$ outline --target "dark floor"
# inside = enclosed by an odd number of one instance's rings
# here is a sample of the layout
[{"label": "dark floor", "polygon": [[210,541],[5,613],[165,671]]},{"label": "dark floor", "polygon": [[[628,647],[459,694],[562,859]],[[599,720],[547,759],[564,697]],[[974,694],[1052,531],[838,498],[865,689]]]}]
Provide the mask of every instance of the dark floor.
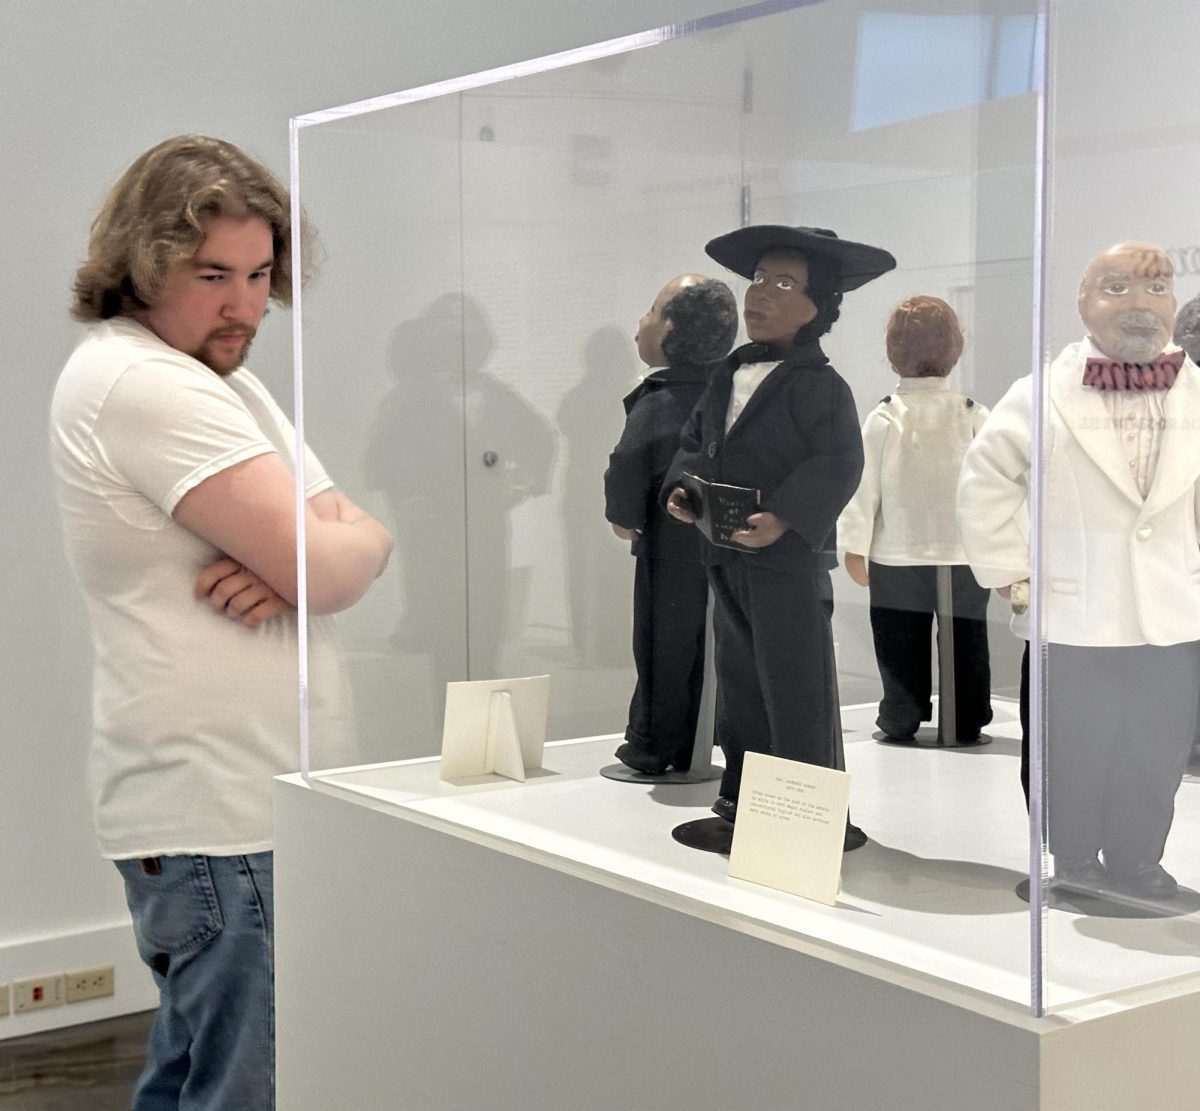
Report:
[{"label": "dark floor", "polygon": [[143,1066],[145,1044],[153,1015],[152,1011],[0,1042],[0,1111],[128,1111],[134,1084]]}]

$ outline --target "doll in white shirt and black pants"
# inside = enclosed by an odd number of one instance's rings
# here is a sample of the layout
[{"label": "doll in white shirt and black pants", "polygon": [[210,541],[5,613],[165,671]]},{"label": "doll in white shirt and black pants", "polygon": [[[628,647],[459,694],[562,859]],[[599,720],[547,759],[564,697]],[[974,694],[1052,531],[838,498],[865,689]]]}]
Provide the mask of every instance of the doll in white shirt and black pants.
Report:
[{"label": "doll in white shirt and black pants", "polygon": [[870,588],[870,615],[876,656],[884,691],[876,723],[889,741],[911,743],[920,724],[932,718],[931,631],[937,606],[937,567],[952,567],[955,710],[954,735],[959,742],[976,740],[992,717],[986,615],[988,592],[974,579],[959,540],[954,497],[963,455],[987,415],[986,408],[948,388],[947,377],[963,351],[963,336],[953,309],[939,298],[917,295],[896,308],[887,327],[887,355],[900,380],[896,389],[869,414],[863,426],[864,470],[860,486],[838,521],[838,537],[846,568],[856,583]]}]

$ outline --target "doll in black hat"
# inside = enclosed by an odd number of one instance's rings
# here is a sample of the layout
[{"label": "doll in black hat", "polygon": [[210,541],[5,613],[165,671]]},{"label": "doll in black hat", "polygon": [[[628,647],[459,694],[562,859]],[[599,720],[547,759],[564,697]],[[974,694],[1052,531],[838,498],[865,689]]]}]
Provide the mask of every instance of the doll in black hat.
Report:
[{"label": "doll in black hat", "polygon": [[[705,543],[704,554],[714,598],[715,665],[718,679],[716,734],[727,763],[714,813],[735,820],[744,753],[754,751],[831,768],[843,768],[831,626],[833,599],[829,572],[836,564],[835,521],[858,486],[864,461],[854,396],[822,352],[819,340],[839,318],[842,295],[894,268],[896,260],[884,250],[844,240],[826,229],[765,225],[742,228],[707,243],[709,256],[752,282],[745,296],[743,318],[751,342],[735,350],[714,376],[681,435],[681,445],[662,489],[667,510],[679,520],[694,521],[693,504],[680,482],[685,472],[706,480],[759,490],[758,508],[734,536],[738,549]],[[850,825],[846,838],[847,850],[866,842],[863,833]]]}]

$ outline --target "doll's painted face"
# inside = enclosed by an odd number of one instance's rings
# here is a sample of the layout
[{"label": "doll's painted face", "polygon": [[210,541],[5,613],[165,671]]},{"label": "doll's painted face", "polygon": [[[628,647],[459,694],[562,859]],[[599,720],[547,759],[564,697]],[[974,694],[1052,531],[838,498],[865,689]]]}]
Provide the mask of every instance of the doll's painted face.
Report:
[{"label": "doll's painted face", "polygon": [[807,295],[808,267],[804,255],[789,249],[770,250],[760,258],[752,282],[745,295],[743,316],[750,341],[786,346],[790,344],[800,329],[817,317],[817,307]]},{"label": "doll's painted face", "polygon": [[1147,362],[1157,357],[1171,337],[1176,307],[1173,282],[1173,266],[1163,251],[1149,243],[1127,242],[1112,246],[1092,260],[1081,283],[1078,302],[1079,312],[1096,347],[1110,358],[1123,362]]},{"label": "doll's painted face", "polygon": [[662,367],[668,363],[662,347],[663,338],[673,326],[671,320],[663,320],[663,310],[680,291],[688,286],[699,284],[706,280],[701,274],[681,274],[672,279],[660,290],[651,306],[641,318],[635,336],[635,341],[640,359],[649,367]]}]

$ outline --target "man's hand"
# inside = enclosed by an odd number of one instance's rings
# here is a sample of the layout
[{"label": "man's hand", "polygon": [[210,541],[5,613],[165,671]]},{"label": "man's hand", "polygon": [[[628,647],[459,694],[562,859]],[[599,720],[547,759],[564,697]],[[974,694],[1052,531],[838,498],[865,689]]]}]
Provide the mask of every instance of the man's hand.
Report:
[{"label": "man's hand", "polygon": [[628,541],[633,541],[640,535],[640,531],[636,529],[629,529],[614,523],[611,526],[614,533],[618,538]]},{"label": "man's hand", "polygon": [[749,548],[760,549],[775,543],[788,530],[788,525],[783,519],[768,511],[762,511],[750,515],[746,520],[747,528],[735,531],[731,537],[738,543]]},{"label": "man's hand", "polygon": [[671,516],[684,523],[695,524],[696,516],[690,507],[690,496],[684,488],[680,486],[673,489],[667,500],[666,509]]},{"label": "man's hand", "polygon": [[869,576],[866,558],[861,555],[847,552],[844,558],[844,565],[851,579],[858,585],[862,587],[869,587]]},{"label": "man's hand", "polygon": [[206,599],[213,610],[252,629],[280,613],[293,608],[264,581],[232,558],[223,557],[203,570],[195,583],[194,594],[198,600]]},{"label": "man's hand", "polygon": [[[220,552],[253,572],[292,607],[300,596],[297,584],[295,478],[278,454],[271,451],[234,464],[206,478],[183,496],[171,514],[176,522],[206,540]],[[305,506],[307,590],[309,613],[319,615],[340,612],[358,601],[387,564],[393,540],[385,527],[343,496],[339,497],[330,488],[308,498]]]}]

